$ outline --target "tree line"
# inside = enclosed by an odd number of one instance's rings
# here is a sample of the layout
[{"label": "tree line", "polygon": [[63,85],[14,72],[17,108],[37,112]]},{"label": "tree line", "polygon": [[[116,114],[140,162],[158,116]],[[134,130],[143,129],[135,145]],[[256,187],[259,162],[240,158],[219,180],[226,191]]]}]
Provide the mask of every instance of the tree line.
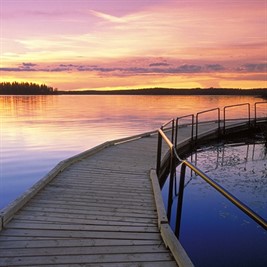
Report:
[{"label": "tree line", "polygon": [[46,86],[48,85],[42,84],[40,85],[35,83],[21,82],[22,83],[16,82],[11,82],[13,83],[7,82],[1,82],[0,85],[0,94],[3,95],[41,95],[56,94],[58,91],[52,87]]},{"label": "tree line", "polygon": [[213,87],[204,89],[198,88],[186,89],[155,88],[132,89],[124,90],[116,90],[104,91],[96,90],[74,91],[59,91],[57,88],[55,89],[44,84],[38,85],[40,84],[25,82],[18,83],[20,82],[2,82],[0,85],[0,95],[45,95],[54,94],[87,95],[257,95],[262,97],[267,98],[267,89],[265,88],[246,89],[226,88],[213,88]]},{"label": "tree line", "polygon": [[267,88],[247,89],[225,88],[208,88],[204,89],[198,88],[186,89],[154,88],[147,88],[145,89],[114,90],[106,91],[89,90],[81,91],[62,91],[59,93],[74,95],[72,94],[85,95],[256,95],[264,97],[267,97]]}]

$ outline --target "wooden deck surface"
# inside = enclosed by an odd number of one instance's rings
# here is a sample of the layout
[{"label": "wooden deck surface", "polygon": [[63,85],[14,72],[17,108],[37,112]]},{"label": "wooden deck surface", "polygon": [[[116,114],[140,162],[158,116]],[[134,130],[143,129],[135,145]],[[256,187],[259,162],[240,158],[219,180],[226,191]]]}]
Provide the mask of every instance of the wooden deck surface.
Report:
[{"label": "wooden deck surface", "polygon": [[149,175],[150,168],[154,168],[156,160],[156,136],[108,147],[72,165],[59,174],[21,209],[14,215],[12,220],[8,223],[0,233],[0,266],[151,266],[176,266],[176,262],[164,244],[158,228],[156,207]]},{"label": "wooden deck surface", "polygon": [[[130,141],[113,144],[94,153],[90,153],[56,174],[53,179],[33,196],[29,194],[30,198],[25,205],[2,212],[2,230],[0,234],[0,266],[104,266],[109,267],[116,266],[154,266],[178,266],[173,255],[163,242],[161,231],[158,222],[158,214],[150,176],[150,169],[155,168],[156,162],[157,135],[147,135],[149,136]],[[190,137],[191,127],[185,127],[180,130],[180,140]],[[7,213],[9,218],[4,218]]]}]

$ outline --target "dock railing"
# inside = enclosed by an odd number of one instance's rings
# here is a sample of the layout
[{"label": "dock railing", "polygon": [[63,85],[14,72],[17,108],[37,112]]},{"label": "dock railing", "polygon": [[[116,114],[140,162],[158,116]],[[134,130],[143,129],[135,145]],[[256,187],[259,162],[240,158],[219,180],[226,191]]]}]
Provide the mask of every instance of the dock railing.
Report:
[{"label": "dock railing", "polygon": [[178,131],[180,126],[179,122],[183,119],[190,117],[191,119],[191,126],[192,124],[191,133],[191,141],[193,141],[194,131],[193,124],[194,126],[194,116],[195,118],[194,114],[189,114],[191,115],[186,115],[181,117],[177,117],[176,119],[175,130],[175,146],[177,146],[177,141],[179,132]]},{"label": "dock railing", "polygon": [[[244,104],[229,105],[224,107],[223,110],[223,133],[225,133],[226,128],[226,124],[227,120],[226,115],[227,113],[226,112],[227,110],[243,106],[246,106],[247,108],[247,118],[242,118],[241,120],[245,120],[246,122],[246,119],[249,125],[251,121],[250,116],[250,103],[242,103]],[[240,120],[240,118],[238,119]],[[228,120],[230,120],[229,118]]]},{"label": "dock railing", "polygon": [[216,111],[217,115],[217,117],[215,121],[213,122],[217,123],[218,127],[218,132],[220,128],[220,109],[218,108],[214,108],[212,109],[207,110],[200,112],[199,111],[196,115],[196,126],[195,124],[196,130],[195,138],[197,141],[198,136],[199,126],[200,122],[199,119],[200,115],[213,112],[214,111]]},{"label": "dock railing", "polygon": [[[167,161],[168,161],[167,165],[169,169],[169,187],[167,215],[168,219],[170,219],[173,197],[173,188],[174,178],[176,178],[176,164],[180,162],[181,166],[180,177],[176,218],[175,234],[179,240],[180,225],[183,202],[183,193],[185,185],[185,178],[186,168],[188,168],[195,173],[230,201],[237,207],[246,214],[258,224],[267,230],[267,222],[259,215],[226,190],[198,168],[188,161],[181,158],[177,152],[178,136],[179,120],[187,115],[179,118],[173,119],[162,126],[158,131],[158,139],[157,162],[156,172],[160,180],[161,177],[162,159],[162,152],[163,140],[167,146],[167,155],[168,153]],[[198,135],[199,120],[198,119],[199,115],[208,112],[217,112],[217,117],[215,121],[218,125],[218,133],[223,132],[224,134],[227,127],[226,109],[241,106],[247,106],[248,112],[247,118],[244,122],[248,127],[252,126],[250,114],[250,104],[248,103],[228,106],[223,108],[223,121],[220,120],[220,109],[218,108],[200,112],[196,115],[196,120],[194,123],[194,115],[189,115],[192,119],[192,133],[191,140],[197,141]],[[258,113],[258,105],[267,105],[267,102],[256,102],[254,106],[254,112],[255,116],[254,121],[254,126],[256,126],[257,122],[264,120],[266,121],[267,116],[259,118]],[[171,130],[170,139],[166,134]],[[196,131],[194,135],[194,128],[196,128]],[[166,127],[170,125],[172,127]],[[165,156],[164,160],[166,160]]]},{"label": "dock railing", "polygon": [[254,124],[256,125],[258,121],[261,121],[262,117],[260,117],[258,113],[259,111],[259,106],[265,106],[265,110],[267,113],[267,102],[255,102],[254,105]]}]

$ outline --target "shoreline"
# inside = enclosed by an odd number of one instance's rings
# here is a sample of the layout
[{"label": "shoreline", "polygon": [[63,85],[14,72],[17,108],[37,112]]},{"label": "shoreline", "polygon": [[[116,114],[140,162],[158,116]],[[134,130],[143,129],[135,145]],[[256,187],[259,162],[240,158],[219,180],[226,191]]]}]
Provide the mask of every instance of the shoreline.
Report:
[{"label": "shoreline", "polygon": [[145,89],[138,89],[116,90],[106,90],[102,91],[98,90],[73,91],[60,91],[60,90],[49,93],[45,93],[45,94],[37,92],[35,93],[31,92],[19,93],[10,91],[10,93],[0,93],[0,95],[224,95],[257,96],[267,98],[267,88],[245,89],[231,89],[227,88],[221,89],[217,88],[199,89],[201,88],[189,89],[180,89],[158,88],[149,88]]}]

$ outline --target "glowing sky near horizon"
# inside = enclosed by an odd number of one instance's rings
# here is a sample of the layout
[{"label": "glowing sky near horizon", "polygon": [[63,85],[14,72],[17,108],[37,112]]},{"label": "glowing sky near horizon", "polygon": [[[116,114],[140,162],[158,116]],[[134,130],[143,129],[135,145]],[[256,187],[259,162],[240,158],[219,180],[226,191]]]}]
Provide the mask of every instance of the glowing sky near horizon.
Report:
[{"label": "glowing sky near horizon", "polygon": [[0,81],[27,81],[47,84],[62,90],[103,89],[117,89],[158,87],[181,88],[204,87],[267,88],[267,0],[163,0],[61,0],[0,0],[1,30],[0,65]]}]

